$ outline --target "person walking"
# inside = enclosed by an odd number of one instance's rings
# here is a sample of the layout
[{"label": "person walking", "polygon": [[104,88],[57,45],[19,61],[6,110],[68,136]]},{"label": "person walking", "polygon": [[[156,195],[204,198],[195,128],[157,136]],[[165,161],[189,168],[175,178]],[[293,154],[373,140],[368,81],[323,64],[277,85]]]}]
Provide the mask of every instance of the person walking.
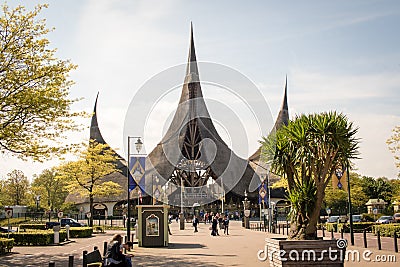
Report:
[{"label": "person walking", "polygon": [[197,225],[198,227],[199,222],[198,217],[197,219],[196,215],[194,215],[193,220],[194,232],[198,232]]},{"label": "person walking", "polygon": [[219,237],[218,228],[218,217],[219,216],[215,215],[212,220],[212,230],[211,235],[215,236],[218,235]]},{"label": "person walking", "polygon": [[229,225],[229,220],[228,216],[225,216],[223,223],[224,227],[224,234],[229,235],[228,231]]}]

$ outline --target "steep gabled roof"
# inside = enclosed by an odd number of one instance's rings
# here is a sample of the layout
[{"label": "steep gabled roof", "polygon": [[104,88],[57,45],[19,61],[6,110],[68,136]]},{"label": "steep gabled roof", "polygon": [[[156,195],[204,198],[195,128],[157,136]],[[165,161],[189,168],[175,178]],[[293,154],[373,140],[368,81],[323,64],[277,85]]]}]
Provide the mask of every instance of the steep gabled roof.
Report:
[{"label": "steep gabled roof", "polygon": [[[195,49],[193,34],[193,28],[191,25],[190,44],[186,73],[178,106],[172,121],[167,131],[162,139],[148,156],[146,160],[146,177],[151,177],[155,175],[167,181],[172,175],[175,169],[181,161],[186,159],[191,160],[196,159],[204,163],[212,169],[213,180],[222,177],[225,188],[239,195],[243,195],[245,190],[249,191],[248,187],[253,177],[259,180],[258,176],[250,166],[247,161],[237,156],[226,144],[222,139],[216,130],[205,103],[201,87]],[[197,140],[191,151],[183,149],[188,139],[193,140]],[[195,138],[187,137],[191,133]]]},{"label": "steep gabled roof", "polygon": [[[112,173],[101,178],[102,182],[110,181],[114,182],[118,184],[122,187],[123,191],[120,195],[115,196],[111,196],[95,197],[94,201],[96,202],[119,201],[127,198],[127,173],[127,164],[125,160],[117,153],[110,147],[116,159],[114,163],[120,171]],[[107,144],[102,135],[98,124],[97,115],[97,105],[99,94],[99,92],[96,97],[93,113],[91,121],[90,132],[90,140],[93,140],[101,144]],[[89,202],[89,197],[83,197],[76,193],[71,193],[66,197],[66,202],[83,203]],[[134,193],[131,191],[131,195]]]},{"label": "steep gabled roof", "polygon": [[[287,97],[287,76],[286,78],[285,87],[284,91],[284,95],[281,107],[274,125],[272,129],[271,128],[271,133],[272,133],[276,132],[279,128],[285,125],[288,125],[289,119],[289,115]],[[261,147],[259,147],[255,153],[249,157],[249,161],[253,162],[257,164],[260,164],[261,151]]]}]

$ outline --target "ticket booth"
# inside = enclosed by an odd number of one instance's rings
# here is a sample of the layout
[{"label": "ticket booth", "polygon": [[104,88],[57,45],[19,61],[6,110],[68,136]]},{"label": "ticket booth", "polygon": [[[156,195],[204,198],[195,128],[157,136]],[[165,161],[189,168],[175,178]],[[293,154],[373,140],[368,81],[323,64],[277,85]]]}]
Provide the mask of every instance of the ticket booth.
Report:
[{"label": "ticket booth", "polygon": [[143,247],[164,247],[168,246],[169,239],[168,224],[168,213],[169,205],[137,205],[138,213],[138,246]]}]

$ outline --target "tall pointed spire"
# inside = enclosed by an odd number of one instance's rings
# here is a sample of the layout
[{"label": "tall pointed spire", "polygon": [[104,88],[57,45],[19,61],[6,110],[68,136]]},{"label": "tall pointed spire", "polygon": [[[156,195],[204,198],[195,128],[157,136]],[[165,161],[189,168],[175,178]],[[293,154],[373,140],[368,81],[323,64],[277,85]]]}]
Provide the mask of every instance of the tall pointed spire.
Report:
[{"label": "tall pointed spire", "polygon": [[276,131],[277,130],[284,125],[288,125],[289,119],[289,113],[287,99],[287,76],[286,74],[286,78],[284,94],[282,105],[277,118],[274,126],[272,130],[272,131]]},{"label": "tall pointed spire", "polygon": [[96,98],[93,113],[91,121],[90,134],[90,140],[95,140],[97,143],[106,144],[106,143],[101,133],[98,125],[97,116],[97,104],[99,93],[98,91]]},{"label": "tall pointed spire", "polygon": [[197,82],[201,81],[199,79],[199,77],[197,62],[195,48],[194,42],[193,25],[191,21],[190,45],[188,57],[188,61],[187,63],[186,72],[185,83]]},{"label": "tall pointed spire", "polygon": [[[287,74],[286,76],[285,87],[284,91],[284,95],[282,104],[276,120],[271,132],[272,133],[276,131],[281,127],[284,125],[288,125],[289,119],[289,115],[287,97]],[[261,151],[261,147],[259,147],[257,151],[252,155],[249,157],[249,161],[255,162],[259,162],[260,161]]]},{"label": "tall pointed spire", "polygon": [[[146,177],[156,176],[177,185],[183,184],[185,188],[196,187],[205,189],[209,179],[217,180],[219,184],[223,183],[226,192],[232,191],[235,195],[242,195],[249,185],[255,173],[247,161],[237,156],[227,145],[220,136],[216,129],[209,113],[202,93],[194,42],[193,26],[191,23],[190,42],[186,72],[178,107],[168,129],[165,133],[161,141],[146,158]],[[199,199],[191,198],[184,201],[199,201]]]}]

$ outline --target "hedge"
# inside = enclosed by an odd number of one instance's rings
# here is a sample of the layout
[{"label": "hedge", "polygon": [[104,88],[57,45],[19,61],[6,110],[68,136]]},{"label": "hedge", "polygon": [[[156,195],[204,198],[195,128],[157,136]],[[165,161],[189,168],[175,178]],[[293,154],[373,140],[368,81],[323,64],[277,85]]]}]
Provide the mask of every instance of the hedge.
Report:
[{"label": "hedge", "polygon": [[334,230],[332,231],[337,232],[337,223],[327,223],[326,222],[325,227],[328,232],[331,232],[331,230]]},{"label": "hedge", "polygon": [[70,238],[82,238],[91,237],[93,233],[93,228],[91,227],[71,227],[69,231],[70,235]]},{"label": "hedge", "polygon": [[2,255],[6,253],[10,252],[14,245],[14,239],[2,238],[0,236],[0,255]]},{"label": "hedge", "polygon": [[[341,232],[342,230],[346,233],[350,232],[350,227],[349,223],[326,223],[325,226],[327,231],[329,232],[333,229],[334,232]],[[366,232],[371,232],[372,230],[372,226],[376,224],[373,222],[356,222],[358,223],[353,223],[353,231],[358,232],[360,232],[364,230],[364,229],[368,231]]]},{"label": "hedge", "polygon": [[[17,246],[32,246],[30,245],[39,246],[54,244],[54,231],[50,230],[31,230],[33,231],[21,232],[17,232],[9,233],[10,238],[14,238],[14,245]],[[62,242],[67,239],[66,238],[66,234],[65,230],[61,230],[63,231],[60,231],[60,235],[59,239],[61,243]],[[4,234],[0,234],[0,237],[4,237],[7,236],[7,233],[2,233]]]},{"label": "hedge", "polygon": [[30,224],[20,224],[19,226],[19,230],[33,229],[36,230],[46,230],[46,225],[44,224],[34,224],[28,223]]},{"label": "hedge", "polygon": [[394,231],[399,238],[400,236],[400,224],[381,224],[379,225],[374,225],[373,228],[373,232],[376,236],[377,235],[377,231],[379,231],[381,236],[390,237],[394,237]]}]

